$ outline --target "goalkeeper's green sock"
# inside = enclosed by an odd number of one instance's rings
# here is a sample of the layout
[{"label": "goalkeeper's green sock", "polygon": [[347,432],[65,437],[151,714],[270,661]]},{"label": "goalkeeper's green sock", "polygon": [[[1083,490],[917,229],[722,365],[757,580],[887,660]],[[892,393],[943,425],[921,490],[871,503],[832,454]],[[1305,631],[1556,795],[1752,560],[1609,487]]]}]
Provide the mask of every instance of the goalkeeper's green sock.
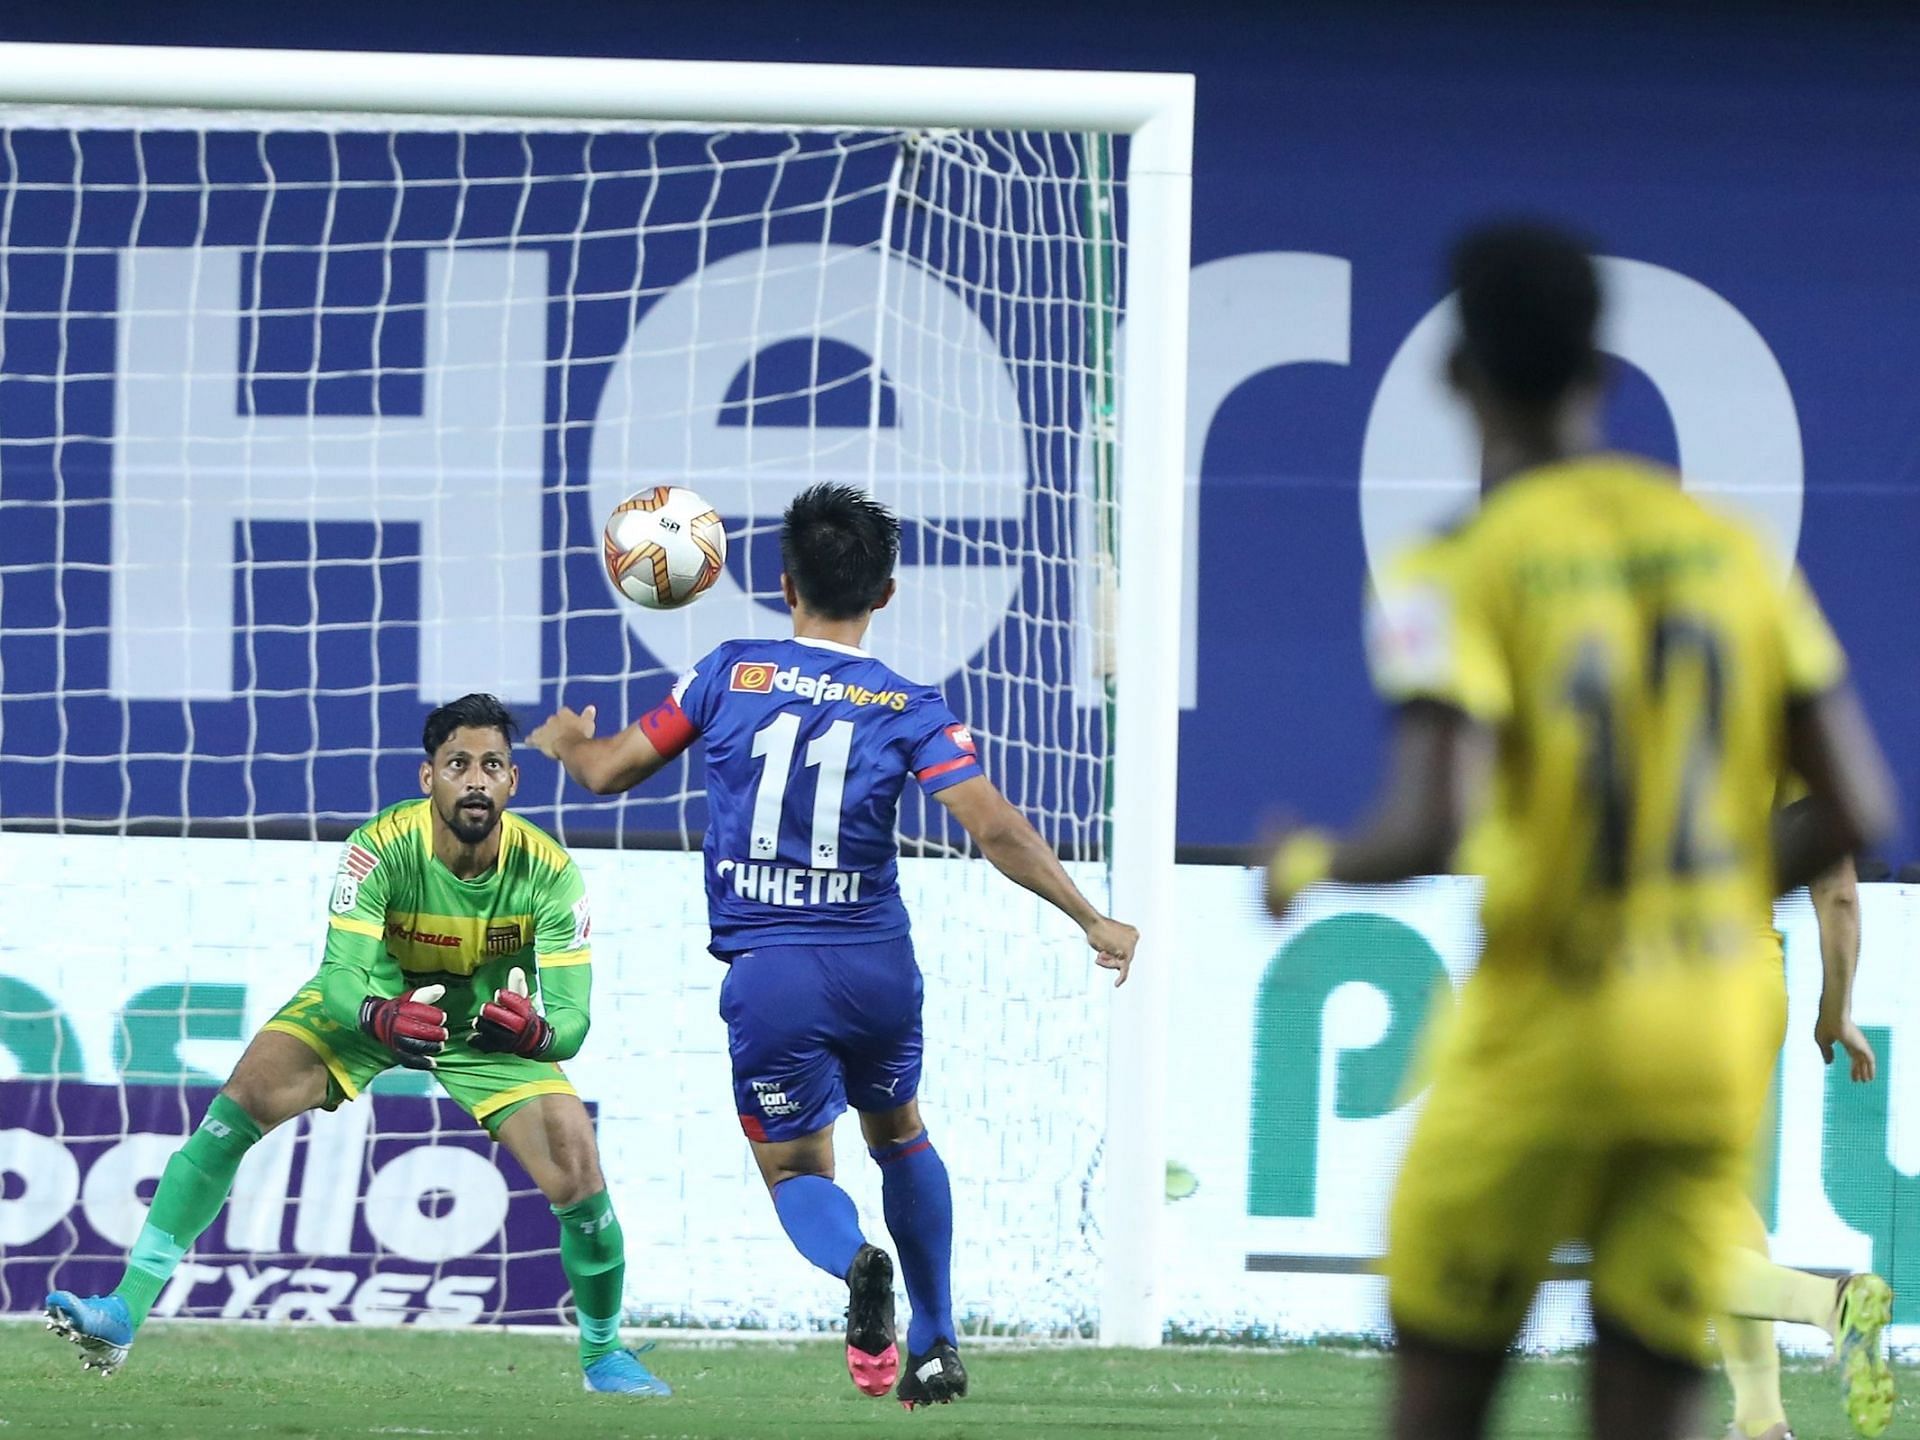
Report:
[{"label": "goalkeeper's green sock", "polygon": [[623,1315],[624,1249],[623,1234],[608,1193],[605,1189],[567,1208],[552,1207],[561,1227],[560,1250],[561,1265],[572,1287],[580,1333],[579,1344],[582,1366],[619,1349],[618,1327]]},{"label": "goalkeeper's green sock", "polygon": [[259,1126],[244,1109],[222,1092],[216,1095],[196,1131],[167,1162],[151,1203],[146,1221],[132,1249],[125,1272],[114,1293],[126,1303],[135,1328],[141,1324],[187,1250],[211,1223],[228,1198],[240,1161],[263,1134]]}]

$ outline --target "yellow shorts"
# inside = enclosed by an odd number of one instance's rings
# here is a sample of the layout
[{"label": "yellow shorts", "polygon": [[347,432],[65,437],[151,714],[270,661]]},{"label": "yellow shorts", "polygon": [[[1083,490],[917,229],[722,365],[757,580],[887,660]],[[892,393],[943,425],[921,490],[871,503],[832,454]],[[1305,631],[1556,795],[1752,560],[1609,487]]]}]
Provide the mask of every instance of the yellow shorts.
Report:
[{"label": "yellow shorts", "polygon": [[[542,1094],[576,1094],[558,1065],[522,1056],[475,1051],[455,1037],[437,1058],[433,1075],[441,1088],[491,1134],[497,1135],[500,1127],[514,1112]],[[390,1050],[362,1032],[339,1024],[326,1015],[318,976],[298,991],[262,1028],[301,1039],[321,1060],[329,1072],[328,1094],[322,1108],[331,1110],[356,1097],[377,1076],[398,1063]],[[448,1026],[458,1036],[458,1026]]]},{"label": "yellow shorts", "polygon": [[1638,1048],[1625,1038],[1654,1024],[1606,999],[1519,1019],[1481,1007],[1442,1042],[1430,1092],[1406,1154],[1391,1208],[1386,1269],[1394,1323],[1411,1334],[1463,1349],[1498,1350],[1514,1338],[1559,1246],[1579,1241],[1590,1253],[1594,1313],[1661,1354],[1702,1365],[1711,1359],[1707,1324],[1723,1298],[1731,1252],[1750,1220],[1751,1139],[1764,1094],[1764,1074],[1755,1062],[1761,1036],[1778,1034],[1769,993],[1756,985],[1747,990],[1732,1020],[1693,1029],[1694,1048],[1685,1051],[1678,1029]]}]

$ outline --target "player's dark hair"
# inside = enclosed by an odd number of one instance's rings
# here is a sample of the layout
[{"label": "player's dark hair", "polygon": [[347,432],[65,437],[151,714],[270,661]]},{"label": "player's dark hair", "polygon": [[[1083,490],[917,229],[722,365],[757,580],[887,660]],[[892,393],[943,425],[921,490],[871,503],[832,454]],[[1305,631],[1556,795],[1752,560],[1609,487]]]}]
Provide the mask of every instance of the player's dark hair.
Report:
[{"label": "player's dark hair", "polygon": [[517,720],[498,698],[490,694],[475,692],[442,705],[429,713],[423,729],[422,742],[428,756],[432,757],[456,730],[468,727],[498,730],[510,744],[517,736],[520,730]]},{"label": "player's dark hair", "polygon": [[1559,403],[1574,387],[1598,381],[1601,371],[1595,337],[1603,300],[1596,268],[1587,248],[1571,235],[1546,225],[1528,222],[1508,222],[1481,227],[1462,238],[1451,255],[1450,278],[1458,299],[1460,355],[1482,375],[1498,397],[1527,410],[1544,411]]},{"label": "player's dark hair", "polygon": [[799,493],[785,511],[781,536],[783,565],[801,599],[814,613],[831,620],[855,619],[872,610],[883,598],[898,557],[901,525],[893,513],[866,493],[848,484],[818,483]]}]

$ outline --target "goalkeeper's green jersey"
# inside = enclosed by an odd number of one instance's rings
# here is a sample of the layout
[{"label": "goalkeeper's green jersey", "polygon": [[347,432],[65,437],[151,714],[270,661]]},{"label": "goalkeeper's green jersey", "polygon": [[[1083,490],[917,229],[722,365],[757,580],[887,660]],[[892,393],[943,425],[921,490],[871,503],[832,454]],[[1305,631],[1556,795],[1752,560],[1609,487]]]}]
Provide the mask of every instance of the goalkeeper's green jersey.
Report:
[{"label": "goalkeeper's green jersey", "polygon": [[440,1003],[455,1041],[466,1034],[473,1017],[517,966],[524,970],[555,1035],[546,1059],[565,1060],[577,1054],[589,1027],[590,911],[579,869],[563,847],[544,832],[510,812],[502,812],[499,860],[487,874],[470,881],[455,876],[433,853],[430,804],[425,797],[391,806],[355,830],[345,845],[330,902],[329,928],[320,979],[328,1014],[342,1025],[357,1029],[361,1004],[368,994],[388,997],[435,983],[447,987]]}]

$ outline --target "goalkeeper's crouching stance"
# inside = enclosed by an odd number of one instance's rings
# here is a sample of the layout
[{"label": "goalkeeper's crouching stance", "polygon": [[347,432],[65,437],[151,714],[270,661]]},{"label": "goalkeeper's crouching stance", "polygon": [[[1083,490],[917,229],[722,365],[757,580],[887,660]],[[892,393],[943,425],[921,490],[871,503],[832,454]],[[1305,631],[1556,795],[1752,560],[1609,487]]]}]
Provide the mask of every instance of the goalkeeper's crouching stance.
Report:
[{"label": "goalkeeper's crouching stance", "polygon": [[199,1126],[166,1165],[123,1277],[111,1295],[84,1298],[56,1289],[45,1302],[49,1326],[81,1347],[85,1365],[109,1373],[124,1362],[139,1327],[183,1257],[224,1206],[243,1156],[268,1130],[313,1108],[334,1109],[394,1064],[432,1071],[443,1089],[514,1155],[545,1194],[561,1224],[560,1256],[578,1311],[584,1384],[589,1391],[664,1396],[672,1392],[619,1342],[624,1272],[623,1238],[602,1176],[591,1118],[557,1063],[578,1053],[589,1028],[589,912],[580,873],[560,844],[505,809],[519,778],[509,752],[516,722],[492,695],[470,695],[434,711],[425,724],[422,798],[393,806],[356,830],[345,847],[331,899],[324,961],[318,973],[257,1034]]}]

